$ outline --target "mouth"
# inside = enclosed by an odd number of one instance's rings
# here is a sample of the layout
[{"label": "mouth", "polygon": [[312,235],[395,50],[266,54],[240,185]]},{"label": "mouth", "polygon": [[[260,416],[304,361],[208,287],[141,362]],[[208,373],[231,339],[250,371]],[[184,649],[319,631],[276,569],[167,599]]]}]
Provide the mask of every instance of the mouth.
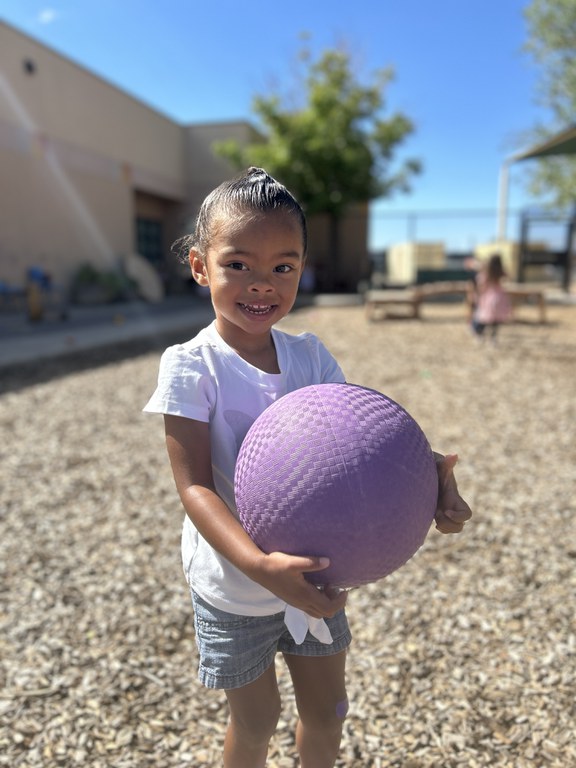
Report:
[{"label": "mouth", "polygon": [[240,308],[249,314],[260,317],[265,316],[271,313],[276,309],[276,305],[262,304],[243,304],[239,304]]}]

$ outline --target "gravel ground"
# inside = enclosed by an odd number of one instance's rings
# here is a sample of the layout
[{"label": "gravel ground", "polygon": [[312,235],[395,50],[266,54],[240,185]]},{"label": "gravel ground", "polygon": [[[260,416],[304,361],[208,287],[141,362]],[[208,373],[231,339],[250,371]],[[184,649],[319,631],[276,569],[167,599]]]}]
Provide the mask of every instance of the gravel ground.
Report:
[{"label": "gravel ground", "polygon": [[[522,321],[503,329],[498,347],[480,345],[470,338],[460,305],[425,305],[423,321],[390,319],[368,324],[361,308],[310,308],[295,313],[282,324],[287,331],[315,330],[338,357],[350,381],[379,389],[403,404],[420,423],[436,450],[459,453],[458,482],[476,514],[462,535],[449,537],[432,531],[420,552],[400,572],[349,595],[349,618],[355,638],[349,656],[348,686],[351,705],[338,766],[347,768],[558,767],[576,766],[575,738],[576,450],[575,439],[576,307],[551,307],[546,327]],[[1,457],[0,618],[0,766],[126,768],[219,766],[226,716],[223,696],[198,685],[191,610],[179,562],[180,510],[164,451],[161,419],[139,413],[157,380],[158,350],[130,357],[98,355],[90,365],[64,361],[47,363],[42,376],[25,369],[4,375],[5,392],[0,398]],[[278,670],[284,697],[283,719],[270,751],[269,768],[297,767],[293,742],[294,708],[287,672],[279,659]]]}]

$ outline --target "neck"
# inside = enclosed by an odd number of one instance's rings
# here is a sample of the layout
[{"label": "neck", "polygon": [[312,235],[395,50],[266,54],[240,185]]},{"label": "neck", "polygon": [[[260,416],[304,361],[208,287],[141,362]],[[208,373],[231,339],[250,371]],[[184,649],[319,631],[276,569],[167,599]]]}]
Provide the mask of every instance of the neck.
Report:
[{"label": "neck", "polygon": [[236,334],[231,334],[216,321],[216,328],[219,334],[226,343],[243,359],[255,367],[267,373],[280,373],[279,369],[275,345],[270,331],[262,335]]}]

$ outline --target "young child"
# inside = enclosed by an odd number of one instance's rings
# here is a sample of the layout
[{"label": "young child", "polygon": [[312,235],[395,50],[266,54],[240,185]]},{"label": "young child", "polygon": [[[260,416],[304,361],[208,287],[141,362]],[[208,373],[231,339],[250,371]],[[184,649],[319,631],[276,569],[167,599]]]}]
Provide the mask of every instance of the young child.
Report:
[{"label": "young child", "polygon": [[[351,637],[344,610],[347,594],[317,589],[303,575],[327,567],[327,558],[290,556],[279,552],[265,555],[245,533],[236,516],[234,501],[234,468],[240,445],[250,426],[264,409],[284,394],[306,385],[346,380],[337,363],[314,334],[288,335],[272,327],[292,308],[305,262],[307,242],[306,222],[300,206],[288,190],[259,168],[252,168],[237,178],[222,184],[207,197],[200,210],[194,234],[187,240],[192,275],[199,285],[209,287],[216,320],[188,342],[168,348],[161,359],[158,387],[144,410],[164,414],[167,447],[176,485],[186,513],[182,539],[183,565],[192,593],[199,658],[199,678],[206,687],[224,689],[231,711],[223,755],[224,768],[259,768],[265,765],[268,745],[281,711],[274,661],[277,652],[282,652],[292,678],[299,716],[296,738],[302,768],[333,768],[338,754],[347,703],[345,684],[345,656]],[[472,513],[459,495],[452,471],[458,457],[438,458],[441,491],[435,524],[443,533],[459,532]],[[294,627],[294,615],[306,621],[305,639]]]},{"label": "young child", "polygon": [[506,275],[500,255],[496,254],[490,257],[486,265],[478,274],[475,281],[474,311],[472,319],[472,329],[477,336],[482,339],[486,328],[490,327],[492,343],[496,342],[498,330],[501,324],[510,320],[512,315],[512,308],[510,298],[503,287],[502,282]]}]

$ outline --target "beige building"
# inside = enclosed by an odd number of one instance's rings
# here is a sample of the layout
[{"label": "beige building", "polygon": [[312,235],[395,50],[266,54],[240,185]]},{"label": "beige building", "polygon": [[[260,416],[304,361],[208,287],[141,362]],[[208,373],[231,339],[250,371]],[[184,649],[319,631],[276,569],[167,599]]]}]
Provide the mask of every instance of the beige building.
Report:
[{"label": "beige building", "polygon": [[[229,138],[247,142],[255,136],[254,128],[245,122],[191,125],[179,124],[91,72],[0,21],[0,282],[22,287],[29,267],[41,267],[60,285],[68,285],[81,266],[92,265],[96,270],[117,272],[127,255],[138,252],[157,269],[169,291],[183,285],[183,272],[170,250],[171,242],[189,231],[202,198],[217,184],[234,173],[225,161],[213,155],[211,143]],[[367,212],[364,208],[350,216],[343,230],[341,282],[354,289],[366,262]],[[327,228],[320,219],[311,222],[310,263],[321,270],[329,258]]]}]

